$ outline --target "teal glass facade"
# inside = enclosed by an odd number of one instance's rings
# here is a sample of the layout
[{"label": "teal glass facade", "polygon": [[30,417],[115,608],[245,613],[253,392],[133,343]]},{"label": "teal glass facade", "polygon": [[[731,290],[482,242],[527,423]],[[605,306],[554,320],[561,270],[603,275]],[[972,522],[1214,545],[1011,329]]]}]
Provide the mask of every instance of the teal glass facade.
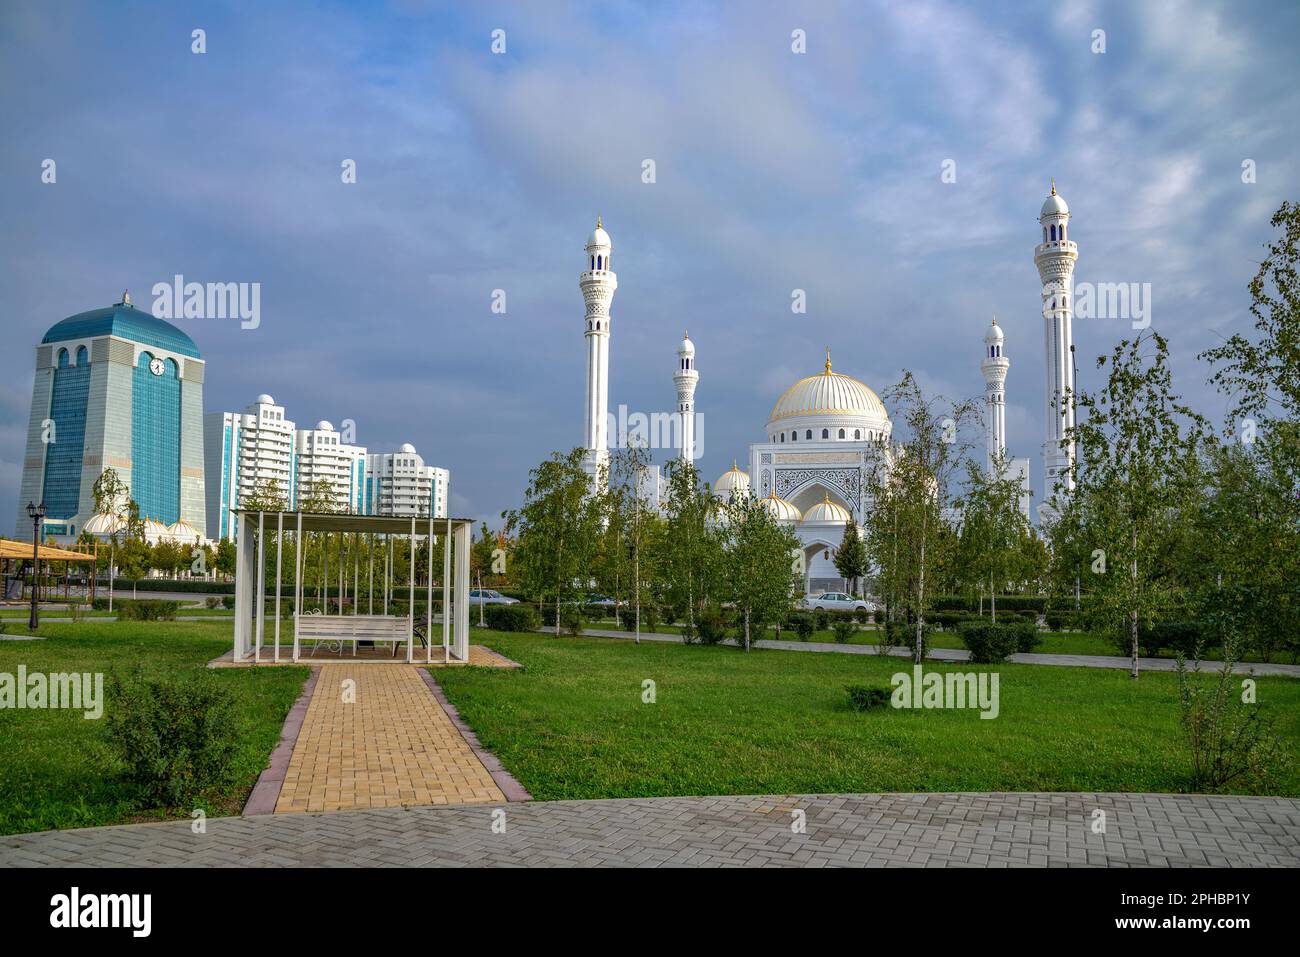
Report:
[{"label": "teal glass facade", "polygon": [[65,348],[58,350],[55,366],[53,389],[49,417],[54,422],[53,442],[47,446],[42,494],[49,518],[70,518],[78,512],[90,377],[90,364],[84,347],[77,351],[77,364],[72,366],[69,351]]},{"label": "teal glass facade", "polygon": [[134,368],[132,386],[132,448],[134,457],[131,483],[132,495],[139,506],[141,516],[154,518],[166,524],[174,523],[180,516],[181,393],[178,367],[172,359],[165,359],[162,375],[155,375],[149,368],[153,356],[143,350]]}]

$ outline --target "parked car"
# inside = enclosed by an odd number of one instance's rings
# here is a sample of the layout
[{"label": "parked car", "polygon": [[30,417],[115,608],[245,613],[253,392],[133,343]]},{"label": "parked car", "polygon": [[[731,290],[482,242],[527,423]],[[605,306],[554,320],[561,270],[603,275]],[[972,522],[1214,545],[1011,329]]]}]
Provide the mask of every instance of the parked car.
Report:
[{"label": "parked car", "polygon": [[626,602],[614,599],[608,596],[600,594],[590,594],[582,602],[583,605],[599,608],[607,611],[611,611],[626,604]]},{"label": "parked car", "polygon": [[505,596],[494,590],[484,589],[474,589],[469,592],[469,604],[501,604],[506,605],[518,603],[517,599]]},{"label": "parked car", "polygon": [[875,611],[876,607],[874,602],[856,597],[843,592],[827,592],[812,596],[807,596],[799,602],[799,607],[810,610],[819,608],[834,611],[855,611],[860,610]]}]

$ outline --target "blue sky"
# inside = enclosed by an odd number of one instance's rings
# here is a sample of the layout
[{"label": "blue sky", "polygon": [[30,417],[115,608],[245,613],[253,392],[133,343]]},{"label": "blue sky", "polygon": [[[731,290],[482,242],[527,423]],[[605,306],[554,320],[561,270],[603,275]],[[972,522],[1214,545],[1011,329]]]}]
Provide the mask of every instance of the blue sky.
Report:
[{"label": "blue sky", "polygon": [[[1177,386],[1215,420],[1223,410],[1194,355],[1249,323],[1247,289],[1279,201],[1297,197],[1300,6],[1293,3],[813,4],[285,4],[7,3],[0,10],[0,282],[6,301],[0,368],[0,523],[14,515],[37,340],[59,318],[116,301],[124,287],[147,306],[149,287],[178,273],[198,282],[261,282],[261,327],[216,320],[179,320],[206,358],[205,410],[237,410],[269,391],[300,424],[355,419],[359,441],[380,452],[411,441],[428,461],[452,469],[452,512],[491,519],[518,502],[529,468],[551,451],[581,443],[583,398],[582,245],[599,212],[613,237],[620,286],[614,302],[610,402],[645,412],[671,410],[676,343],[687,326],[698,349],[705,474],[712,479],[758,440],[773,402],[789,383],[820,370],[826,344],[840,370],[882,391],[909,367],[926,387],[957,398],[981,394],[980,343],[992,312],[1007,331],[1009,451],[1031,457],[1035,493],[1040,493],[1044,350],[1033,249],[1050,176],[1072,207],[1078,281],[1152,283],[1152,326],[1170,338]],[[1076,321],[1082,388],[1092,384],[1091,360],[1132,330],[1124,320]],[[58,183],[41,184],[42,159],[57,160]],[[192,29],[207,31],[207,54],[190,53]],[[791,314],[794,288],[807,290],[808,313]],[[356,160],[357,184],[340,183],[342,160]],[[506,290],[507,314],[491,313],[492,290]],[[806,30],[807,54],[791,53],[793,29]],[[490,52],[492,30],[505,30],[507,53]],[[1242,160],[1257,162],[1257,183],[1241,182]],[[1106,53],[1092,53],[1094,29],[1106,30]],[[657,182],[641,182],[644,159],[655,160]],[[956,161],[956,182],[940,182],[946,159]]]}]

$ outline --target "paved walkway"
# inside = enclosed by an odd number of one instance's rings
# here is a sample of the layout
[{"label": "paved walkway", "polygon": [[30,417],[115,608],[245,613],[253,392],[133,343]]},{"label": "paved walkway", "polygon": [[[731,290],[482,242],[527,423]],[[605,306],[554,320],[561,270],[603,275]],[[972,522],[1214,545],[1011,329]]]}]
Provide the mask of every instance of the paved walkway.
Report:
[{"label": "paved walkway", "polygon": [[347,663],[322,666],[275,805],[275,813],[392,807],[407,805],[440,805],[503,802],[506,798],[479,757],[431,692],[418,670],[405,664],[368,664],[362,668]]},{"label": "paved walkway", "polygon": [[[0,866],[809,866],[1011,867],[1030,866],[1232,866],[1247,867],[1300,866],[1300,801],[1278,798],[1179,795],[1014,793],[689,797],[401,809],[209,819],[205,834],[192,834],[190,820],[0,837]],[[797,811],[803,813],[806,831],[796,834]]]},{"label": "paved walkway", "polygon": [[[1132,659],[1124,657],[1065,654],[1018,653],[1008,656],[1007,662],[1016,663],[1129,670]],[[879,646],[874,644],[857,644],[761,639],[751,643],[756,648],[796,651],[875,655],[879,653]],[[1239,662],[1234,665],[1234,673],[1245,675],[1263,675],[1300,677],[1300,665],[1273,663]],[[970,660],[970,652],[964,649],[932,648],[927,654],[927,660],[961,662]],[[1171,658],[1139,658],[1140,670],[1172,672],[1176,670],[1176,661]],[[599,629],[584,629],[584,636],[633,640],[633,634],[623,631]],[[642,632],[641,640],[683,643],[681,635]],[[1221,662],[1206,660],[1199,663],[1203,672],[1218,672],[1221,668]],[[904,647],[893,647],[887,652],[890,656],[911,658],[913,651]],[[553,634],[553,629],[540,629],[541,633]],[[725,643],[735,645],[736,641],[728,639]]]}]

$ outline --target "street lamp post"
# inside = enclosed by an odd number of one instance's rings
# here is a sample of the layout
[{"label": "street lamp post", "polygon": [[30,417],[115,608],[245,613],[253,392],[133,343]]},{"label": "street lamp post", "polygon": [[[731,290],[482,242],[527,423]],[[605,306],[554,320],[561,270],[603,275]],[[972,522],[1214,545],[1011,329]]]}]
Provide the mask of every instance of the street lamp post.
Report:
[{"label": "street lamp post", "polygon": [[46,511],[45,503],[36,504],[29,501],[27,511],[33,522],[33,573],[29,630],[35,631],[38,626],[39,551],[40,531]]}]

